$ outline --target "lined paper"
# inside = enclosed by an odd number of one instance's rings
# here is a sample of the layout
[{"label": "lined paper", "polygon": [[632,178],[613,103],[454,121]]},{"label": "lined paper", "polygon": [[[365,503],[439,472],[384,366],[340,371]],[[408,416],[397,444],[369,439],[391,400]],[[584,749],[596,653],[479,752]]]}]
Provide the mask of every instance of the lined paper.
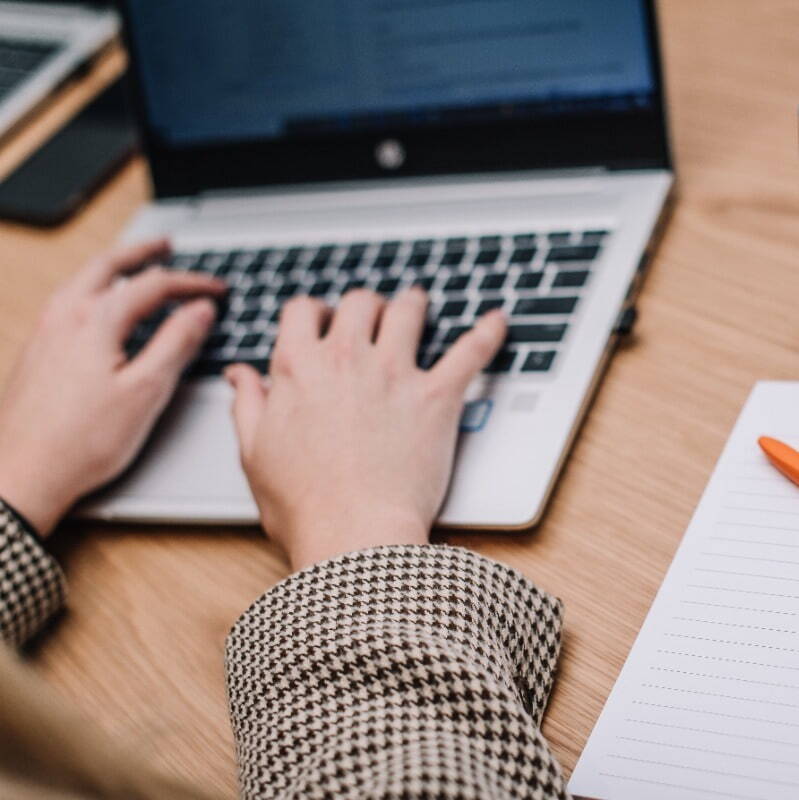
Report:
[{"label": "lined paper", "polygon": [[756,445],[759,435],[773,436],[799,449],[799,382],[764,382],[756,385],[743,410],[638,637],[573,774],[568,788],[575,796],[603,800],[719,800],[796,800],[799,796],[799,488],[773,469]]}]

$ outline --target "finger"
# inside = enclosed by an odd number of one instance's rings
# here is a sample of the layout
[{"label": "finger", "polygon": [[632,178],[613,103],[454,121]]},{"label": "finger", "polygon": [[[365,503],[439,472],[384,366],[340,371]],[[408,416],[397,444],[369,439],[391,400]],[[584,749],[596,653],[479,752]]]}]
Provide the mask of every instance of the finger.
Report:
[{"label": "finger", "polygon": [[218,296],[222,295],[226,289],[225,283],[211,276],[181,271],[172,271],[160,268],[151,268],[115,288],[114,305],[111,313],[117,336],[121,340],[126,339],[136,325],[159,309],[169,301],[183,299],[204,294]]},{"label": "finger", "polygon": [[332,311],[321,299],[301,296],[292,299],[285,304],[281,312],[278,334],[275,347],[275,355],[279,358],[286,354],[302,350],[319,341]]},{"label": "finger", "polygon": [[169,240],[165,238],[161,238],[129,246],[119,248],[94,259],[72,279],[71,286],[78,291],[87,292],[97,291],[109,287],[113,281],[117,277],[137,270],[149,262],[164,260],[171,254],[171,248]]},{"label": "finger", "polygon": [[212,301],[206,298],[191,300],[177,308],[159,327],[140,353],[133,358],[124,368],[133,380],[142,379],[163,383],[165,398],[171,393],[178,381],[181,374],[198,352],[209,333],[216,315],[216,309]]},{"label": "finger", "polygon": [[385,298],[371,291],[363,289],[357,289],[345,294],[334,314],[332,322],[326,338],[332,341],[361,342],[365,344],[371,344],[375,339],[382,314],[386,304]]},{"label": "finger", "polygon": [[235,391],[235,395],[232,412],[241,451],[250,449],[255,439],[258,420],[260,416],[267,393],[262,376],[252,366],[244,364],[235,364],[228,367],[225,371],[225,377],[231,385]]},{"label": "finger", "polygon": [[424,327],[428,303],[428,297],[425,291],[418,287],[413,287],[402,292],[392,301],[387,304],[381,318],[377,344],[382,351],[401,360],[415,363],[420,341]]},{"label": "finger", "polygon": [[458,339],[430,372],[438,380],[454,386],[460,394],[464,392],[473,378],[492,361],[500,349],[507,335],[507,323],[501,310],[494,310],[481,318],[471,331],[464,334]]}]

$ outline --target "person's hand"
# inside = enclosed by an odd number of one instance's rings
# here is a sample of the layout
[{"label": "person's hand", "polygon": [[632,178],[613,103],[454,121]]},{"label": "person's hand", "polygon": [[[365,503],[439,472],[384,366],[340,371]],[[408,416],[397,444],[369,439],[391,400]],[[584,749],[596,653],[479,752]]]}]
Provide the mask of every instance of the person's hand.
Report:
[{"label": "person's hand", "polygon": [[[82,496],[117,476],[132,461],[170,398],[182,372],[206,337],[215,316],[215,306],[208,296],[224,294],[226,286],[211,277],[142,266],[169,255],[168,242],[158,241],[121,250],[95,260],[53,295],[12,373],[0,406],[0,496],[22,513],[42,535],[48,535],[65,512]],[[129,361],[123,346],[136,325],[169,301],[186,300],[166,320],[141,352]],[[124,280],[121,275],[138,273]]]},{"label": "person's hand", "polygon": [[411,288],[389,303],[365,289],[346,294],[334,316],[322,302],[305,297],[292,300],[284,308],[268,381],[248,365],[232,365],[225,373],[237,392],[233,410],[244,467],[267,533],[285,549],[295,570],[342,553],[376,545],[425,543],[448,488],[464,394],[471,379],[494,358],[506,335],[506,323],[500,311],[485,315],[471,331],[463,335],[429,372],[416,367],[416,355],[425,320],[428,299],[423,291]]}]

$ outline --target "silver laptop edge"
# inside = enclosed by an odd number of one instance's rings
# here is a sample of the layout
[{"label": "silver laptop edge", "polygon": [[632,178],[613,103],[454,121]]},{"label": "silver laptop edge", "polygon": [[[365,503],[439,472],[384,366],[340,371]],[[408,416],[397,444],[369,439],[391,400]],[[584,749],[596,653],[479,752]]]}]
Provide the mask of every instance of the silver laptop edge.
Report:
[{"label": "silver laptop edge", "polygon": [[119,16],[112,9],[97,9],[82,5],[4,2],[0,1],[0,38],[62,43],[62,49],[40,66],[25,80],[0,101],[0,137],[8,134],[72,75],[89,61],[116,36],[119,30]]}]

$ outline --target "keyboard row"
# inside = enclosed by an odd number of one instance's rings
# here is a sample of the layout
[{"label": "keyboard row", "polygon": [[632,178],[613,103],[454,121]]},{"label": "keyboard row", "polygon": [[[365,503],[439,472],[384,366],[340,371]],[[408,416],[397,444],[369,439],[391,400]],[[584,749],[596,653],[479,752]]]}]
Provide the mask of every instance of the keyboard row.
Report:
[{"label": "keyboard row", "polygon": [[[506,346],[486,371],[493,373],[542,373],[552,369],[569,329],[569,321],[590,286],[595,262],[608,235],[605,230],[505,236],[457,237],[435,240],[398,241],[175,254],[170,264],[175,268],[208,272],[226,280],[231,287],[215,328],[192,371],[196,375],[218,375],[229,362],[245,361],[266,372],[283,303],[299,293],[322,298],[334,306],[346,291],[367,287],[389,298],[406,286],[419,285],[431,294],[428,321],[419,351],[419,365],[429,369],[461,335],[471,328],[479,316],[500,307],[510,319]],[[140,327],[131,343],[131,353],[140,348],[152,333],[161,316]]]}]

